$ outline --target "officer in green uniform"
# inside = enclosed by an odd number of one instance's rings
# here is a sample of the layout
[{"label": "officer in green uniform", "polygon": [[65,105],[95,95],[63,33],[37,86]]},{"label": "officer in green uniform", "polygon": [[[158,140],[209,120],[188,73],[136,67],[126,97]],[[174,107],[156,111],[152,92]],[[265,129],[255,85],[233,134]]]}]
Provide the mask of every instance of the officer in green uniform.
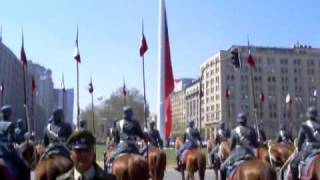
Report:
[{"label": "officer in green uniform", "polygon": [[95,138],[92,133],[86,130],[78,130],[71,135],[68,140],[67,145],[71,152],[71,158],[75,166],[69,171],[63,174],[56,179],[58,180],[110,180],[117,179],[113,175],[107,174],[103,171],[95,161]]}]

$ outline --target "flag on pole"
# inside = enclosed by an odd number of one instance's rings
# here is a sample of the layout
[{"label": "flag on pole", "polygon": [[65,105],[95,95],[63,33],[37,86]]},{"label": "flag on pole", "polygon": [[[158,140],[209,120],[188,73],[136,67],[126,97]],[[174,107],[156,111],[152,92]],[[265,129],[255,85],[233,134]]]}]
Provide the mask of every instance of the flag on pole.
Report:
[{"label": "flag on pole", "polygon": [[4,82],[2,81],[0,85],[0,96],[3,96],[4,94]]},{"label": "flag on pole", "polygon": [[148,47],[146,39],[144,33],[144,27],[142,22],[142,37],[140,47],[140,57],[144,56],[144,55],[148,49]]},{"label": "flag on pole", "polygon": [[163,13],[164,17],[163,22],[164,23],[162,27],[164,33],[162,37],[164,39],[162,39],[164,50],[165,70],[165,83],[164,81],[165,87],[165,106],[166,118],[165,131],[166,139],[170,138],[172,125],[171,105],[171,96],[170,96],[174,89],[174,82],[172,66],[171,61],[170,45],[169,38],[168,27],[167,20],[165,3],[163,2],[164,3],[163,8]]},{"label": "flag on pole", "polygon": [[248,39],[248,44],[249,56],[248,57],[247,62],[255,71],[256,69],[255,62],[250,50],[250,43]]},{"label": "flag on pole", "polygon": [[92,78],[91,78],[88,89],[89,93],[92,94],[94,90],[93,83],[92,82]]},{"label": "flag on pole", "polygon": [[286,97],[286,102],[290,107],[292,104],[292,100],[290,94],[288,93]]},{"label": "flag on pole", "polygon": [[22,61],[23,65],[27,66],[27,59],[24,47],[24,36],[22,31],[22,43],[20,55],[20,60]]},{"label": "flag on pole", "polygon": [[77,30],[76,37],[75,46],[74,59],[79,63],[81,63],[81,59],[78,45],[78,28],[77,26]]},{"label": "flag on pole", "polygon": [[62,74],[61,88],[64,93],[66,91],[64,79],[64,74]]},{"label": "flag on pole", "polygon": [[265,99],[265,95],[264,95],[263,91],[261,91],[259,97],[261,105],[263,103]]},{"label": "flag on pole", "polygon": [[35,91],[37,88],[36,83],[34,77],[32,77],[32,92],[36,92]]},{"label": "flag on pole", "polygon": [[128,96],[127,95],[127,92],[126,87],[125,80],[123,80],[123,87],[122,92],[124,97]]},{"label": "flag on pole", "polygon": [[228,99],[230,96],[230,91],[228,86],[225,92],[225,97]]}]

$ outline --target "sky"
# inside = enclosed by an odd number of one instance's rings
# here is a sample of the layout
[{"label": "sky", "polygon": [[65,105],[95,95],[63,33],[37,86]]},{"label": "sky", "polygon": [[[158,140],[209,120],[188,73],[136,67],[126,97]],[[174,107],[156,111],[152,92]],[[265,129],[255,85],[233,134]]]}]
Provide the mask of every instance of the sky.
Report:
[{"label": "sky", "polygon": [[[158,38],[158,0],[53,0],[0,0],[0,23],[2,27],[3,42],[19,57],[21,42],[21,32],[23,28],[25,40],[25,48],[28,58],[52,70],[55,87],[60,88],[62,72],[64,74],[66,87],[76,87],[76,63],[73,57],[77,24],[79,28],[79,45],[82,61],[80,65],[80,104],[82,109],[91,103],[91,98],[87,88],[91,75],[95,88],[95,96],[102,95],[105,99],[118,88],[122,87],[124,77],[128,88],[134,87],[143,92],[141,60],[139,56],[139,48],[141,37],[141,26],[143,18],[145,35],[148,43],[149,49],[145,56],[146,82],[146,95],[152,112],[157,112]],[[186,77],[198,78],[201,63],[220,50],[228,48],[232,45],[246,45],[248,36],[252,45],[279,47],[291,47],[296,41],[316,47],[320,47],[320,0],[270,0],[266,1],[256,0],[166,0],[167,13],[174,79]]]}]

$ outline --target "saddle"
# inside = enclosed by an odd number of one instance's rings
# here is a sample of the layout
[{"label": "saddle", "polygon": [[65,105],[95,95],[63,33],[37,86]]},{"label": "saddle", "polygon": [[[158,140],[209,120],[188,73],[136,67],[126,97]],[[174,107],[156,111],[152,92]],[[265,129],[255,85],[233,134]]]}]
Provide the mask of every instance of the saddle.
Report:
[{"label": "saddle", "polygon": [[309,156],[305,158],[305,160],[300,162],[299,165],[299,177],[302,179],[310,179],[312,175],[311,173],[312,173],[311,171],[312,167],[314,164],[314,160],[316,159],[317,155],[320,155],[320,149],[318,150],[314,150]]},{"label": "saddle", "polygon": [[70,156],[70,153],[68,149],[63,145],[59,144],[54,144],[56,145],[49,145],[49,146],[45,153],[42,155],[41,160],[44,160],[49,158],[54,155],[62,156],[68,158],[69,160]]}]

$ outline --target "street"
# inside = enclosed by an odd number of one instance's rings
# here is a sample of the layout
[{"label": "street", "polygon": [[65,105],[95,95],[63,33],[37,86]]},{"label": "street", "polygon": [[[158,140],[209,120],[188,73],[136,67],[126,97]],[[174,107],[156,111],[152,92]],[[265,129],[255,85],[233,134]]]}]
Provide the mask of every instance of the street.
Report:
[{"label": "street", "polygon": [[[164,179],[167,180],[176,180],[181,179],[181,175],[178,172],[171,168],[167,168],[167,172],[166,170]],[[214,174],[212,170],[206,170],[205,179],[206,180],[211,180],[215,179],[214,176]],[[195,174],[195,179],[199,179],[198,173]]]}]

